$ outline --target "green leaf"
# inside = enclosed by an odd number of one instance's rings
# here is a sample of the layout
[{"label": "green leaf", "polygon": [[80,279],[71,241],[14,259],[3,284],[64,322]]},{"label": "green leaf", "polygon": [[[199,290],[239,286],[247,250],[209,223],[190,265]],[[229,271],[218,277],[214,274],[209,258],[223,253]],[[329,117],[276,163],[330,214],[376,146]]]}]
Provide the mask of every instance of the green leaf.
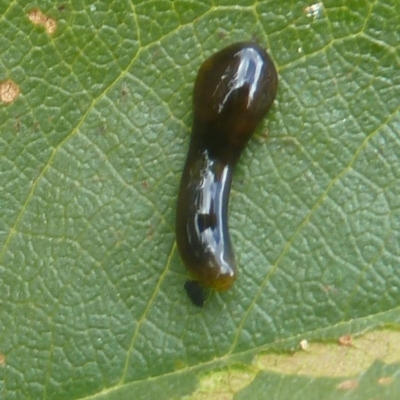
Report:
[{"label": "green leaf", "polygon": [[[234,398],[260,398],[260,392],[277,399],[318,398],[397,398],[400,394],[398,337],[400,313],[400,2],[396,0],[328,0],[323,2],[247,0],[233,5],[233,0],[68,1],[56,3],[43,0],[33,3],[7,0],[0,3],[0,82],[14,82],[20,95],[0,108],[0,397],[7,399],[126,399],[217,398],[223,392]],[[198,67],[205,58],[230,43],[254,38],[266,47],[277,64],[280,82],[276,103],[246,149],[236,171],[230,203],[230,229],[241,273],[233,289],[224,294],[212,293],[201,311],[190,303],[183,288],[187,275],[177,253],[174,236],[175,201],[191,128],[191,93]],[[393,358],[375,362],[383,354],[377,350],[366,364],[349,352],[354,368],[339,375],[331,372],[338,362],[315,357],[316,368],[300,374],[307,361],[301,359],[298,370],[274,369],[271,363],[259,364],[261,358],[274,359],[276,353],[289,365],[301,340],[309,340],[312,355],[317,341],[331,356],[341,335],[357,335],[384,327],[380,341],[396,348]],[[358,381],[343,391],[341,381]]]}]

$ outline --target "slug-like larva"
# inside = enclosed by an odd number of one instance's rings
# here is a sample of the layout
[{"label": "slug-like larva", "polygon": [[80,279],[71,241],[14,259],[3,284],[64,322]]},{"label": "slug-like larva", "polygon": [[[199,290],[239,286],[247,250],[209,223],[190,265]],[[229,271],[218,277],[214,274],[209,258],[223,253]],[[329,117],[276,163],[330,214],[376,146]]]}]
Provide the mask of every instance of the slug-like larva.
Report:
[{"label": "slug-like larva", "polygon": [[176,216],[176,236],[178,248],[183,261],[195,280],[202,285],[223,292],[231,287],[236,277],[236,264],[229,233],[227,219],[229,196],[234,169],[242,151],[257,126],[270,108],[275,98],[278,81],[275,67],[267,52],[257,44],[250,42],[232,44],[212,56],[201,64],[194,87],[193,98],[194,118],[190,146],[181,179]]}]

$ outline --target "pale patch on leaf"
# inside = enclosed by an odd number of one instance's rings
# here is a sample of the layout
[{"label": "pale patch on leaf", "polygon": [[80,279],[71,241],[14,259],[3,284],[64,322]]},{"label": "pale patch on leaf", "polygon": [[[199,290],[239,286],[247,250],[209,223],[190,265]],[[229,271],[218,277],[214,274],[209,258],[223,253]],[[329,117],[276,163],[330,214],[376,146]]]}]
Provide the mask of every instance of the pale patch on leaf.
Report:
[{"label": "pale patch on leaf", "polygon": [[198,389],[190,398],[191,400],[212,399],[225,399],[227,400],[232,398],[234,393],[236,393],[240,390],[248,385],[254,378],[254,373],[250,371],[229,369],[227,370],[221,370],[208,374],[200,381],[200,385]]},{"label": "pale patch on leaf", "polygon": [[378,380],[378,384],[385,386],[390,385],[392,384],[394,380],[393,377],[383,377]]},{"label": "pale patch on leaf", "polygon": [[305,339],[303,340],[301,340],[300,343],[300,348],[305,351],[306,350],[310,349],[309,348],[309,342]]},{"label": "pale patch on leaf", "polygon": [[0,83],[0,100],[4,103],[10,103],[14,101],[18,96],[20,92],[19,86],[15,84],[12,80],[6,80]]},{"label": "pale patch on leaf", "polygon": [[32,23],[36,25],[40,25],[44,27],[45,28],[47,33],[52,34],[54,33],[56,29],[56,25],[57,25],[55,20],[49,17],[48,17],[39,10],[36,9],[31,11],[28,15],[29,18]]},{"label": "pale patch on leaf", "polygon": [[338,389],[345,390],[350,390],[356,388],[358,385],[358,381],[356,380],[347,380],[342,382],[338,385]]},{"label": "pale patch on leaf", "polygon": [[[254,363],[259,369],[288,374],[296,374],[319,377],[323,376],[330,377],[353,376],[360,373],[371,366],[375,361],[378,358],[387,363],[399,362],[400,348],[400,344],[398,338],[398,332],[388,331],[378,331],[369,333],[356,339],[351,338],[351,345],[343,345],[339,339],[339,344],[314,343],[311,349],[306,352],[300,351],[293,354],[293,356],[271,354],[259,356]],[[341,336],[342,341],[344,337],[349,335]]]},{"label": "pale patch on leaf", "polygon": [[310,6],[305,7],[304,11],[305,11],[307,17],[314,18],[314,19],[319,17],[321,15],[323,8],[323,3],[321,2],[317,3],[316,3]]}]

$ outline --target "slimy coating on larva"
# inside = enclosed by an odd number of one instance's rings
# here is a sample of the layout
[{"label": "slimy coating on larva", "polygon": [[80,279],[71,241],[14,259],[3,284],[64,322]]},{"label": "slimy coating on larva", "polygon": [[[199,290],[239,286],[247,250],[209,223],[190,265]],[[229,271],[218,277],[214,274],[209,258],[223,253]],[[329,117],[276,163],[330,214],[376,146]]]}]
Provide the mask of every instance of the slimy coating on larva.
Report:
[{"label": "slimy coating on larva", "polygon": [[176,240],[181,258],[195,280],[202,285],[220,291],[228,290],[232,285],[238,273],[230,238],[227,219],[228,215],[229,196],[234,169],[246,144],[255,130],[270,108],[275,98],[278,83],[276,69],[269,55],[257,44],[250,42],[244,42],[231,45],[213,55],[203,62],[198,73],[193,92],[193,105],[194,119],[189,149],[181,180],[176,213]]}]

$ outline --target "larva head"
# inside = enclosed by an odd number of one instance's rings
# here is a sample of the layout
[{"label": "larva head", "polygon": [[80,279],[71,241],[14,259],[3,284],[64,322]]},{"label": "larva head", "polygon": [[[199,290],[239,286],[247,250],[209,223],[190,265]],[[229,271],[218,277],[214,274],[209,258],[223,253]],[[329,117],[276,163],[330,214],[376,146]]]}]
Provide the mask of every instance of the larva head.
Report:
[{"label": "larva head", "polygon": [[194,123],[200,125],[202,133],[211,138],[204,138],[211,143],[213,147],[219,142],[239,148],[243,148],[257,126],[270,108],[276,95],[278,81],[275,67],[270,57],[261,47],[254,43],[236,43],[216,53],[206,60],[201,66],[195,83],[193,99],[194,109]]}]

